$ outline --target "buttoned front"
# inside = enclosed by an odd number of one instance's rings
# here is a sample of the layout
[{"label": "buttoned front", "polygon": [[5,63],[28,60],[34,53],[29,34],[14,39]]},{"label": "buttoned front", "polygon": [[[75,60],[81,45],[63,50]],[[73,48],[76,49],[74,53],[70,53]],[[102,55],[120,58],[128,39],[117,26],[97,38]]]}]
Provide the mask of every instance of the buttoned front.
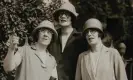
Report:
[{"label": "buttoned front", "polygon": [[24,46],[20,48],[18,52],[20,52],[22,56],[22,61],[20,65],[19,65],[17,69],[16,76],[15,80],[49,80],[52,74],[52,72],[54,69],[55,67],[56,69],[56,62],[53,56],[48,53],[46,54],[46,58],[44,62],[41,58],[41,56],[40,58],[38,54],[37,56],[37,52],[36,49],[33,48],[29,46]]}]

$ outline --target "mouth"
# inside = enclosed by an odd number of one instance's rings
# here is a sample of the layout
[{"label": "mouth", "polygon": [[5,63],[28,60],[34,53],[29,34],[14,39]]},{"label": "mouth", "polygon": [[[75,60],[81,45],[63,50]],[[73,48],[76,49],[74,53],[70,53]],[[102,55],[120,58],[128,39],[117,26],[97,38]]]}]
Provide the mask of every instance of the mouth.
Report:
[{"label": "mouth", "polygon": [[47,37],[45,37],[41,39],[45,40],[48,40],[50,38]]},{"label": "mouth", "polygon": [[67,22],[67,20],[63,19],[62,18],[61,22]]},{"label": "mouth", "polygon": [[95,38],[88,38],[89,40],[93,40]]}]

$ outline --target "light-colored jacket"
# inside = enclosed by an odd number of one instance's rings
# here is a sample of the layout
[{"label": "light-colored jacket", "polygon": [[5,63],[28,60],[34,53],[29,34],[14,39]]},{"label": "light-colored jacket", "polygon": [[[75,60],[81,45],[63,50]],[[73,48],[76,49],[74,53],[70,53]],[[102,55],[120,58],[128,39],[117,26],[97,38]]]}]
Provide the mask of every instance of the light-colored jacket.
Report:
[{"label": "light-colored jacket", "polygon": [[[28,46],[24,45],[26,46],[19,47],[17,53],[16,51],[15,56],[13,53],[14,62],[13,60],[12,65],[9,65],[9,67],[6,67],[3,69],[10,71],[14,68],[15,68],[15,67],[11,68],[10,67],[15,66],[16,66],[16,74],[15,79],[16,80],[49,80],[51,76],[52,77],[57,78],[57,74],[56,65],[57,65],[54,57],[47,51],[47,53],[45,59],[45,60],[41,58],[41,57],[38,53],[35,46]],[[8,60],[9,59],[5,59],[5,60],[5,64],[7,64],[6,62],[9,62],[7,61],[6,60]],[[9,56],[10,54],[11,53],[6,54]],[[10,57],[5,57],[8,58]]]},{"label": "light-colored jacket", "polygon": [[98,64],[97,65],[96,74],[94,75],[92,71],[93,70],[90,64],[91,62],[89,58],[90,58],[88,54],[90,53],[90,51],[86,51],[80,54],[78,60],[76,72],[76,75],[75,80],[127,80],[127,77],[125,69],[124,64],[121,57],[120,56],[117,50],[113,48],[108,48],[104,46],[103,46],[99,60]]}]

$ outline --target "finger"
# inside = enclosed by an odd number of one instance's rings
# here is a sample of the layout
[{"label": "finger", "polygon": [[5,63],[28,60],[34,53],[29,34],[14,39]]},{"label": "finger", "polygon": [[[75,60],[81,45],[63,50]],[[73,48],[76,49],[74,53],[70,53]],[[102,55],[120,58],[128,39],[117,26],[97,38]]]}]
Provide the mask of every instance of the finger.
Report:
[{"label": "finger", "polygon": [[12,36],[10,34],[9,37],[6,43],[7,47],[8,46],[12,43]]},{"label": "finger", "polygon": [[13,40],[12,38],[12,43],[17,43],[18,44],[19,43],[19,39],[18,38],[16,39],[15,37]]},{"label": "finger", "polygon": [[14,44],[19,44],[19,41],[18,40],[14,40],[13,43]]},{"label": "finger", "polygon": [[15,40],[19,40],[19,38],[15,37],[17,38],[12,38],[13,42]]},{"label": "finger", "polygon": [[15,46],[19,44],[19,40],[18,37],[15,37],[11,39],[10,44],[11,45],[15,47]]},{"label": "finger", "polygon": [[20,38],[16,36],[12,36],[13,39],[18,39]]},{"label": "finger", "polygon": [[12,36],[12,40],[16,40],[14,39],[19,40],[19,37],[17,36]]}]

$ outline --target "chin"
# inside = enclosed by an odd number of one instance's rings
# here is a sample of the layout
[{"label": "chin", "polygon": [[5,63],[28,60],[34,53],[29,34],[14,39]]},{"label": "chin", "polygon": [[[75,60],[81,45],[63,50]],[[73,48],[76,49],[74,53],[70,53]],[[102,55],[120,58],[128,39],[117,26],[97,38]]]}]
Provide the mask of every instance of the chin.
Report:
[{"label": "chin", "polygon": [[47,46],[50,44],[47,42],[43,42],[40,44]]},{"label": "chin", "polygon": [[97,43],[93,42],[89,42],[89,45],[95,45]]},{"label": "chin", "polygon": [[69,26],[71,24],[67,23],[62,23],[59,25],[64,26]]},{"label": "chin", "polygon": [[66,27],[70,25],[64,24],[60,25]]}]

